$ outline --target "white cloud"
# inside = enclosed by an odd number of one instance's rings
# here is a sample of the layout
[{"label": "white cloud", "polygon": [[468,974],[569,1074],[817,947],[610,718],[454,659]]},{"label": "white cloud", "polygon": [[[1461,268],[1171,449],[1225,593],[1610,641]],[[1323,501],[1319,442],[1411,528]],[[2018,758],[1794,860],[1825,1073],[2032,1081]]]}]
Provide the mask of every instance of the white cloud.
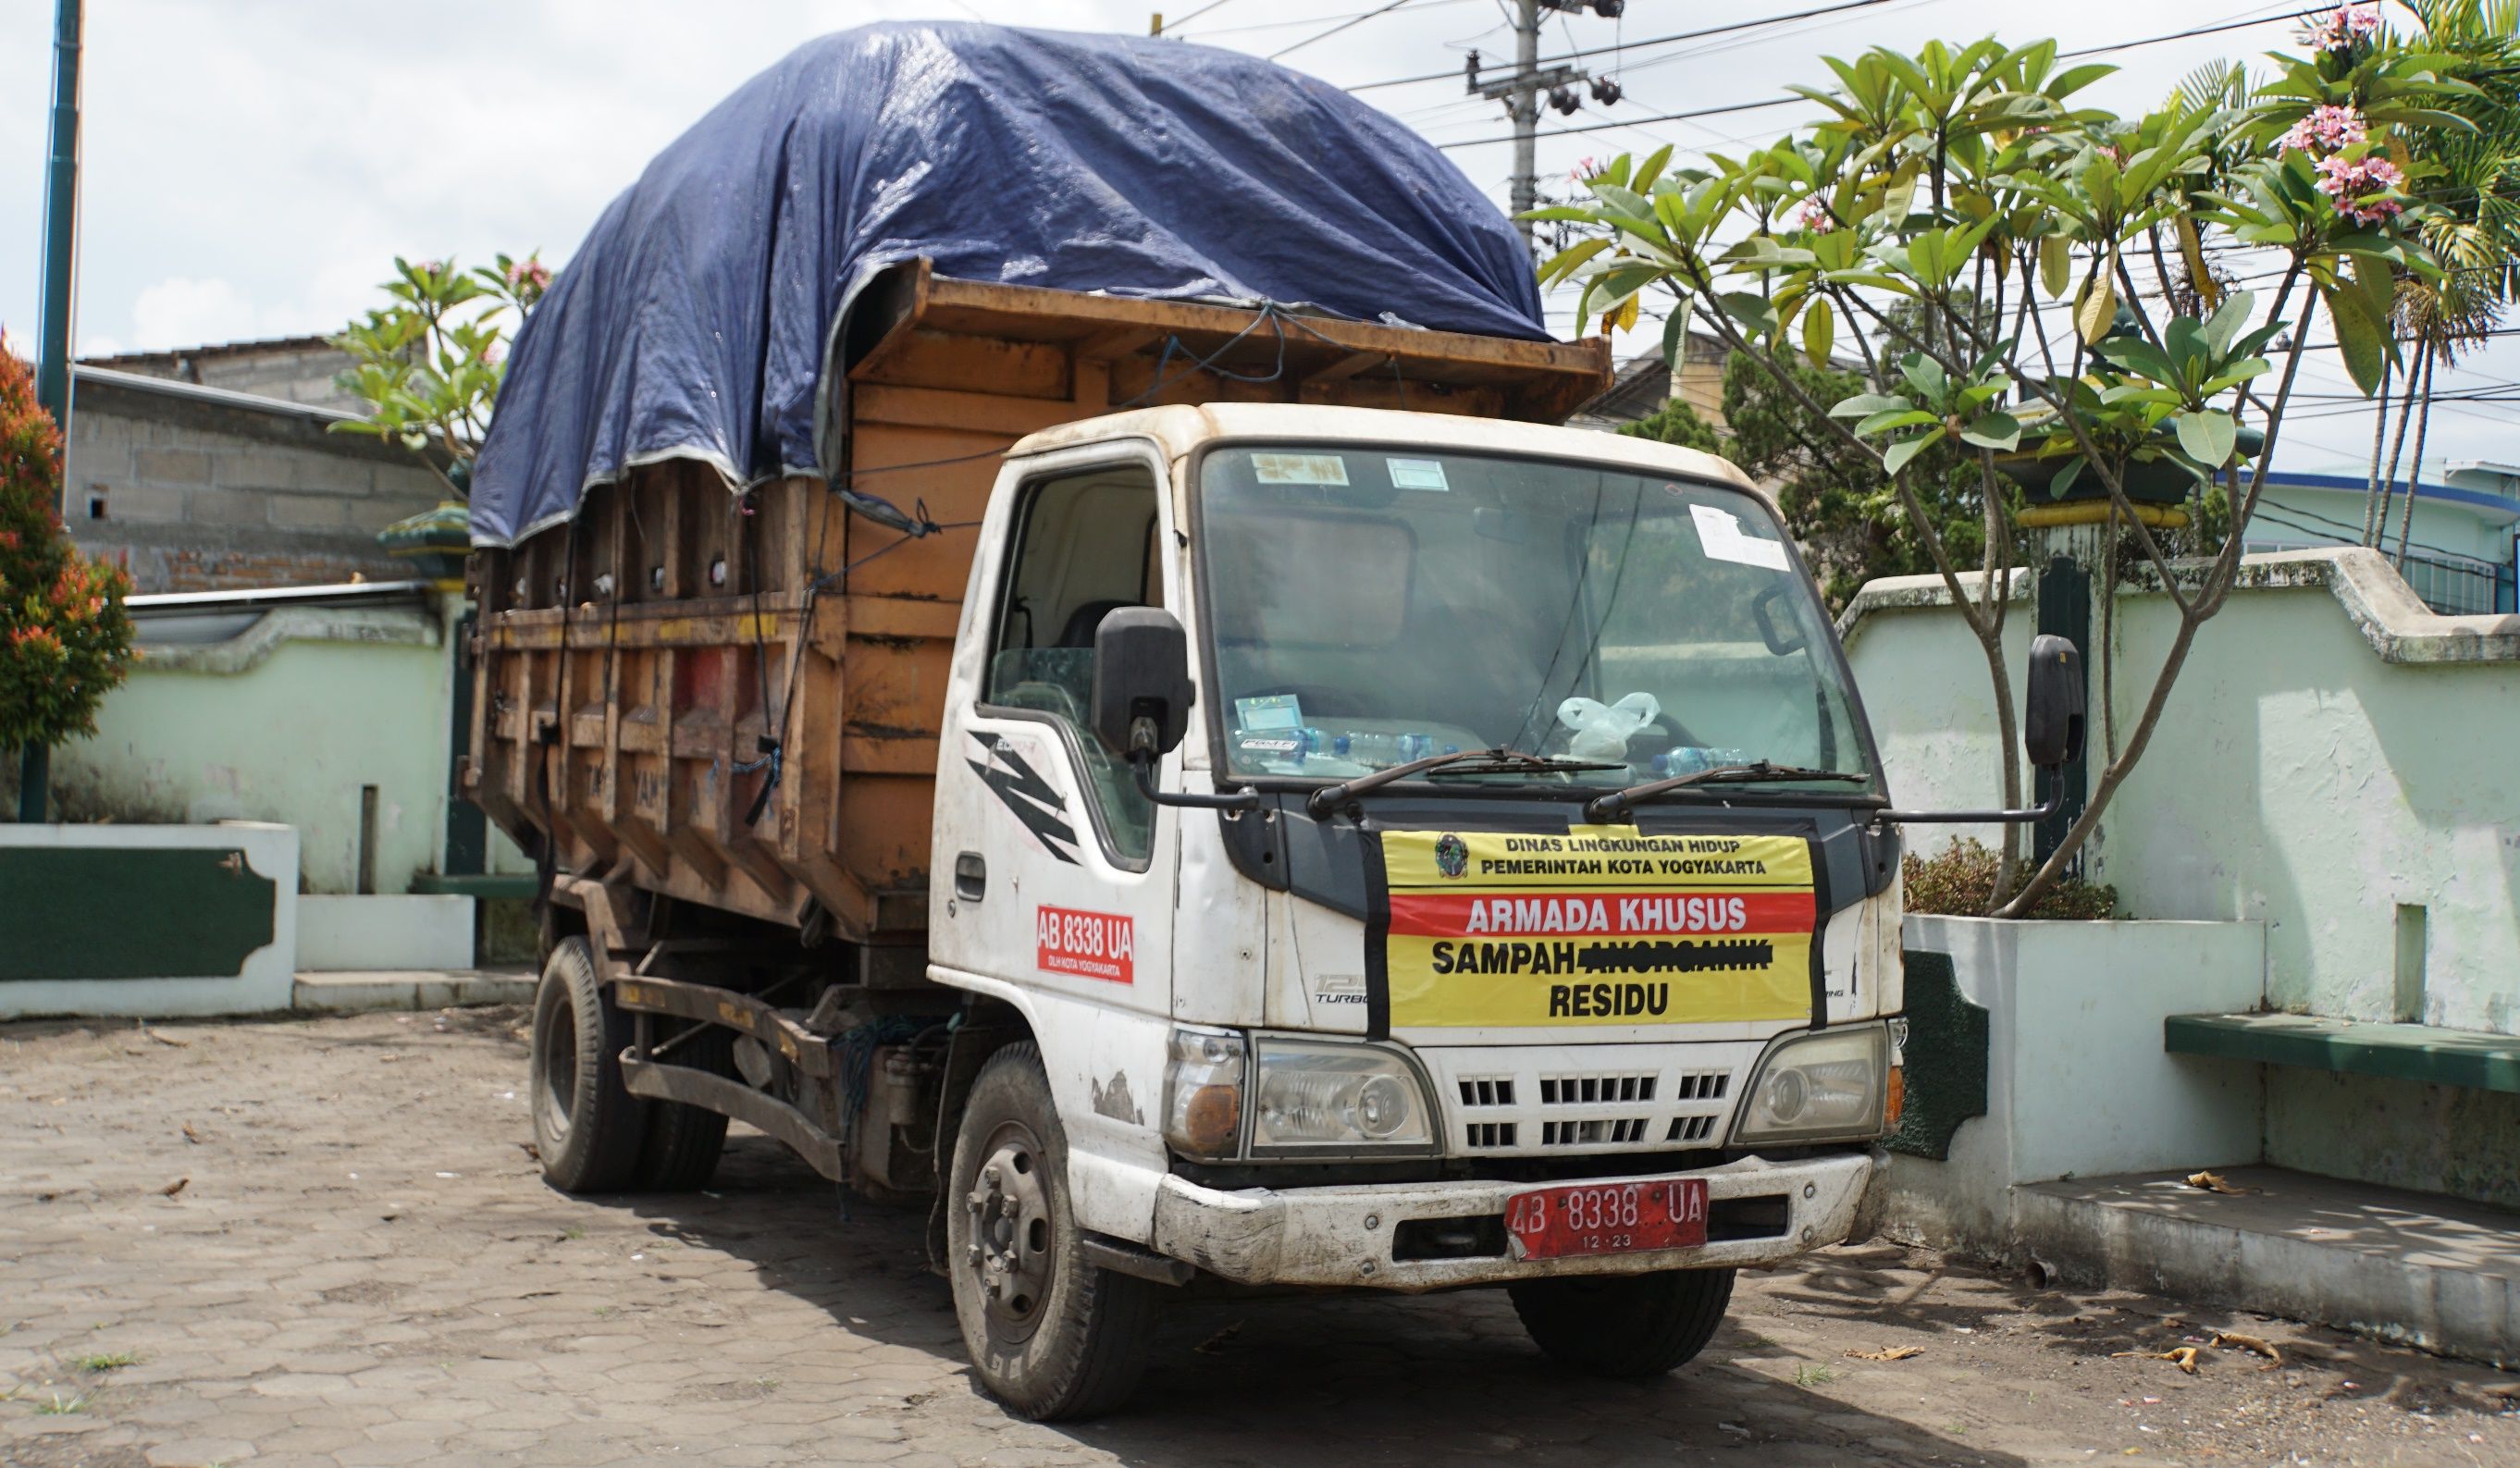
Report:
[{"label": "white cloud", "polygon": [[160,350],[248,339],[274,334],[277,322],[286,318],[286,311],[258,305],[253,298],[224,278],[176,277],[161,279],[139,291],[128,309],[136,350]]}]

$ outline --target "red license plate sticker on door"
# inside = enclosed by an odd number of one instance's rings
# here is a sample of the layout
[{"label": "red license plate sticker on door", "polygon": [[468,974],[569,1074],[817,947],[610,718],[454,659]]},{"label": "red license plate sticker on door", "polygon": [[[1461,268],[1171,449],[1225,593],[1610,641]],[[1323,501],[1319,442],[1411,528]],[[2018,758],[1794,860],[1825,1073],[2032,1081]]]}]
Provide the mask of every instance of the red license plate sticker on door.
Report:
[{"label": "red license plate sticker on door", "polygon": [[1505,1219],[1522,1259],[1538,1259],[1692,1247],[1705,1243],[1707,1235],[1707,1183],[1701,1179],[1570,1185],[1519,1193],[1509,1200]]},{"label": "red license plate sticker on door", "polygon": [[1072,975],[1124,984],[1134,984],[1134,926],[1130,916],[1047,907],[1037,909],[1037,967],[1046,972]]}]

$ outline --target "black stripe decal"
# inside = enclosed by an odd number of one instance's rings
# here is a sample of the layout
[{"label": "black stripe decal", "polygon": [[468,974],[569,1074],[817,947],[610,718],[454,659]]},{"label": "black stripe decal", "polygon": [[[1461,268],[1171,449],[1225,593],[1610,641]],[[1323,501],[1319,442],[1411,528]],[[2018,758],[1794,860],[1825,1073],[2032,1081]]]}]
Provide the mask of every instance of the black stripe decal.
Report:
[{"label": "black stripe decal", "polygon": [[1387,871],[1380,832],[1369,829],[1360,832],[1367,901],[1364,963],[1367,1002],[1367,1039],[1377,1042],[1389,1039],[1390,1007],[1387,956],[1387,943],[1391,917]]},{"label": "black stripe decal", "polygon": [[1828,870],[1821,841],[1812,839],[1807,842],[1813,881],[1814,909],[1814,925],[1810,947],[1811,1029],[1817,1032],[1828,1026],[1824,937],[1826,925],[1834,912]]},{"label": "black stripe decal", "polygon": [[1012,744],[990,734],[971,732],[987,760],[966,760],[977,777],[1057,860],[1077,865],[1075,834],[1058,791],[1018,754]]}]

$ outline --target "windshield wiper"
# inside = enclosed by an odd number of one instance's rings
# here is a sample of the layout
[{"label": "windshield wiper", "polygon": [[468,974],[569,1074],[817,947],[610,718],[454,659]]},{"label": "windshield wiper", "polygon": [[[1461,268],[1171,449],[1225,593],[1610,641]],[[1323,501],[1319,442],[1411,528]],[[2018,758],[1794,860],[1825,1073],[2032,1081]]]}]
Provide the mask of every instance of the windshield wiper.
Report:
[{"label": "windshield wiper", "polygon": [[1306,805],[1316,819],[1328,818],[1338,805],[1352,797],[1411,776],[1449,767],[1477,767],[1461,769],[1460,773],[1500,773],[1522,770],[1541,771],[1576,771],[1625,768],[1624,764],[1567,759],[1504,748],[1480,750],[1458,750],[1377,770],[1363,776],[1315,790]]},{"label": "windshield wiper", "polygon": [[1749,763],[1718,766],[1601,794],[1587,802],[1585,815],[1595,823],[1606,823],[1626,814],[1636,803],[1691,785],[1781,779],[1822,780],[1867,783],[1871,779],[1868,774],[1779,765],[1764,759]]}]

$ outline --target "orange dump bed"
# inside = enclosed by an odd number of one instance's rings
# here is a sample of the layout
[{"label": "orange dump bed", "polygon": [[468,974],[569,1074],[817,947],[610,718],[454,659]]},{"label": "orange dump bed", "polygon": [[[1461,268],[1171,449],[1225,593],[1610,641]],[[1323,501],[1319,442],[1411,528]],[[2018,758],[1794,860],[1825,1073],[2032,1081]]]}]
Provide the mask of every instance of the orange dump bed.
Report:
[{"label": "orange dump bed", "polygon": [[[984,506],[1004,449],[1026,434],[1128,406],[1277,400],[1558,422],[1608,384],[1608,342],[1539,343],[1312,318],[1260,321],[1248,310],[953,281],[919,266],[890,271],[863,298],[847,332],[843,469],[857,486],[952,528],[917,540],[845,510],[821,479],[785,477],[739,499],[715,470],[695,461],[652,465],[586,494],[575,520],[472,558],[472,594],[479,608],[467,793],[531,851],[548,838],[552,867],[864,942],[912,939],[925,924],[931,793],[953,636]],[[1233,343],[1212,370],[1188,370]]]}]

